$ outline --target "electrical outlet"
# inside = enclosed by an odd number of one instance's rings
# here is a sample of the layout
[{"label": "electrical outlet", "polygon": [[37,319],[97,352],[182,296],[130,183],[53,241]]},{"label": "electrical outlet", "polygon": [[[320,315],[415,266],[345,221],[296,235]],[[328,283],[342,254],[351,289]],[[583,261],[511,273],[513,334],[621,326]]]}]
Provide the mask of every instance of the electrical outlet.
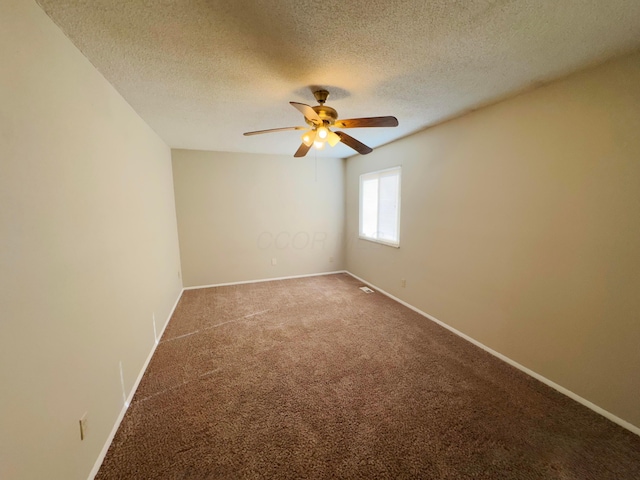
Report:
[{"label": "electrical outlet", "polygon": [[274,256],[271,260],[271,262],[272,266],[278,265],[277,264],[277,258],[275,257]]},{"label": "electrical outlet", "polygon": [[87,417],[88,413],[86,411],[82,417],[81,417],[79,421],[80,433],[80,439],[83,440],[86,438],[88,429],[88,421]]},{"label": "electrical outlet", "polygon": [[334,260],[334,257],[332,256],[330,258],[329,256],[329,261],[331,264]]},{"label": "electrical outlet", "polygon": [[401,287],[404,288],[406,287],[406,279],[402,278],[401,281]]}]

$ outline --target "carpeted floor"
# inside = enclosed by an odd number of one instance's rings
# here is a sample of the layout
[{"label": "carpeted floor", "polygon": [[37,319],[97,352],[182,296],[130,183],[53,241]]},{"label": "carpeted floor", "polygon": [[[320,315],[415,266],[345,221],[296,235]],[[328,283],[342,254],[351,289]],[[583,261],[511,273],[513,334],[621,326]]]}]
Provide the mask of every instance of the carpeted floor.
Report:
[{"label": "carpeted floor", "polygon": [[277,479],[328,478],[359,479],[640,479],[640,438],[614,424],[379,293],[367,294],[357,288],[363,285],[346,273],[316,277],[185,291],[96,478],[101,479],[209,479],[264,478]]}]

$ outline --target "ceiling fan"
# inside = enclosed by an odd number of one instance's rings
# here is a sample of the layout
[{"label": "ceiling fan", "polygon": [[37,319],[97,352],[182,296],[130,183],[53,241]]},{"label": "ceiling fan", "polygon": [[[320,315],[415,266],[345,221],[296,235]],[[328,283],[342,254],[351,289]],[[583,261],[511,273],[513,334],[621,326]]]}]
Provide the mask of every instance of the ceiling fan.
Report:
[{"label": "ceiling fan", "polygon": [[341,142],[363,155],[370,153],[372,149],[349,135],[341,131],[332,131],[330,127],[339,128],[384,127],[398,127],[398,120],[392,116],[361,118],[338,120],[338,111],[324,104],[330,93],[326,90],[318,90],[313,93],[319,105],[312,107],[308,105],[296,102],[289,102],[292,106],[299,110],[304,116],[307,127],[301,126],[278,128],[243,133],[247,136],[281,131],[298,130],[308,130],[302,136],[302,143],[293,157],[304,157],[312,146],[322,150],[327,142],[332,147]]}]

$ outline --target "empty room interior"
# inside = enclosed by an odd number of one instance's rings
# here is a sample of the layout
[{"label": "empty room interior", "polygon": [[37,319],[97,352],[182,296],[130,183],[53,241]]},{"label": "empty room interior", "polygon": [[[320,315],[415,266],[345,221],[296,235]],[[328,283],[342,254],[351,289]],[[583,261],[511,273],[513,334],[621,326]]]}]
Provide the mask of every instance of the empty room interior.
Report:
[{"label": "empty room interior", "polygon": [[499,0],[443,1],[154,1],[2,0],[0,12],[0,479],[233,478],[639,479],[640,472],[640,1]]}]

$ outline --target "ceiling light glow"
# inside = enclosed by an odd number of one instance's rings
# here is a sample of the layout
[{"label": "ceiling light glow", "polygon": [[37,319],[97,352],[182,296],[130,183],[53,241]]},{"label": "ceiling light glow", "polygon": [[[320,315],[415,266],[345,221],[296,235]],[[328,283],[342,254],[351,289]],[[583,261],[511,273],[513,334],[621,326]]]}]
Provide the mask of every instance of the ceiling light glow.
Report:
[{"label": "ceiling light glow", "polygon": [[323,140],[327,138],[329,132],[327,128],[323,126],[322,126],[317,129],[317,134],[319,138]]},{"label": "ceiling light glow", "polygon": [[316,131],[314,130],[309,130],[302,135],[302,141],[306,146],[311,147],[314,142],[316,135]]}]

